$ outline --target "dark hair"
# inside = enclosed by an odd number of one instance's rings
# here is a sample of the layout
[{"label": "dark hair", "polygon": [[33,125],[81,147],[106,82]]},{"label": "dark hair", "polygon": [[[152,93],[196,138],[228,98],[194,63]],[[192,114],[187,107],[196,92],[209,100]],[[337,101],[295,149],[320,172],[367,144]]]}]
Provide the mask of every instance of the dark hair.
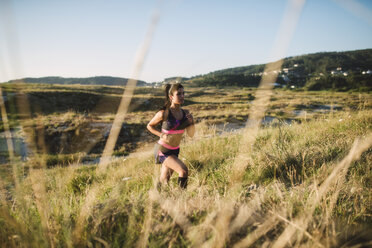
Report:
[{"label": "dark hair", "polygon": [[169,95],[170,95],[174,94],[172,93],[179,90],[177,89],[183,88],[182,84],[180,83],[173,83],[171,84],[166,84],[165,87],[165,102],[163,108],[162,106],[162,110],[164,110],[169,109],[169,108],[171,105],[171,101]]}]

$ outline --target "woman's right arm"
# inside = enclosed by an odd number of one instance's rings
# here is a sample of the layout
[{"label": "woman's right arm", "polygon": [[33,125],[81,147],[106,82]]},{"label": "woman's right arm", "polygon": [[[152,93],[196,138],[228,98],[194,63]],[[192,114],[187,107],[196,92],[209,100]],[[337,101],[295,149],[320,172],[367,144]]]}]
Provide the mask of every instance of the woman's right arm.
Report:
[{"label": "woman's right arm", "polygon": [[147,129],[153,134],[157,136],[161,137],[162,133],[155,128],[158,124],[162,122],[163,116],[163,110],[160,111],[156,113],[156,114],[150,121],[147,125]]}]

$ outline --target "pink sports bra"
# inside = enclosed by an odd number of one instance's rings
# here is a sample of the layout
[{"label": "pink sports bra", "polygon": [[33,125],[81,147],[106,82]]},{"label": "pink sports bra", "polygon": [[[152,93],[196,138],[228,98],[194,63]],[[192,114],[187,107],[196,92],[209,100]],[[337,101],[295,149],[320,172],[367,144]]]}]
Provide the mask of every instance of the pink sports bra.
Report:
[{"label": "pink sports bra", "polygon": [[183,116],[181,120],[176,119],[170,111],[169,112],[167,120],[163,121],[162,126],[162,132],[168,134],[177,134],[184,133],[184,130],[189,124],[187,120],[185,111],[182,109]]}]

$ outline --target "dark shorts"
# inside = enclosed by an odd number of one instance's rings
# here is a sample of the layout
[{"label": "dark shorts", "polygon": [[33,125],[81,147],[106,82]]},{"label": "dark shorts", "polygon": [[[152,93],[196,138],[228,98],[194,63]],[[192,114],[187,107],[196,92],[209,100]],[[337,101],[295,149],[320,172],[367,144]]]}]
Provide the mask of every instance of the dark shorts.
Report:
[{"label": "dark shorts", "polygon": [[154,152],[155,158],[155,162],[156,164],[160,164],[164,162],[166,158],[172,155],[178,157],[180,150],[179,148],[175,149],[169,149],[162,146],[163,145],[156,144],[155,149],[155,154]]}]

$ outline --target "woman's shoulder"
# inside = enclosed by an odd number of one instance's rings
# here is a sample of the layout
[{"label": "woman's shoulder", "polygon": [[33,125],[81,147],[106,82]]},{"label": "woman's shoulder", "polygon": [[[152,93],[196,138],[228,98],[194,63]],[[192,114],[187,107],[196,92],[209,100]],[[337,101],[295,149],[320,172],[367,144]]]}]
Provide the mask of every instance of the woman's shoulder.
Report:
[{"label": "woman's shoulder", "polygon": [[166,110],[158,110],[160,111],[156,112],[155,117],[158,118],[162,119],[164,114],[164,111]]},{"label": "woman's shoulder", "polygon": [[158,115],[158,119],[159,118],[163,121],[167,119],[169,119],[167,118],[171,115],[171,111],[170,113],[169,109],[163,109],[159,110],[156,114],[157,117]]}]

